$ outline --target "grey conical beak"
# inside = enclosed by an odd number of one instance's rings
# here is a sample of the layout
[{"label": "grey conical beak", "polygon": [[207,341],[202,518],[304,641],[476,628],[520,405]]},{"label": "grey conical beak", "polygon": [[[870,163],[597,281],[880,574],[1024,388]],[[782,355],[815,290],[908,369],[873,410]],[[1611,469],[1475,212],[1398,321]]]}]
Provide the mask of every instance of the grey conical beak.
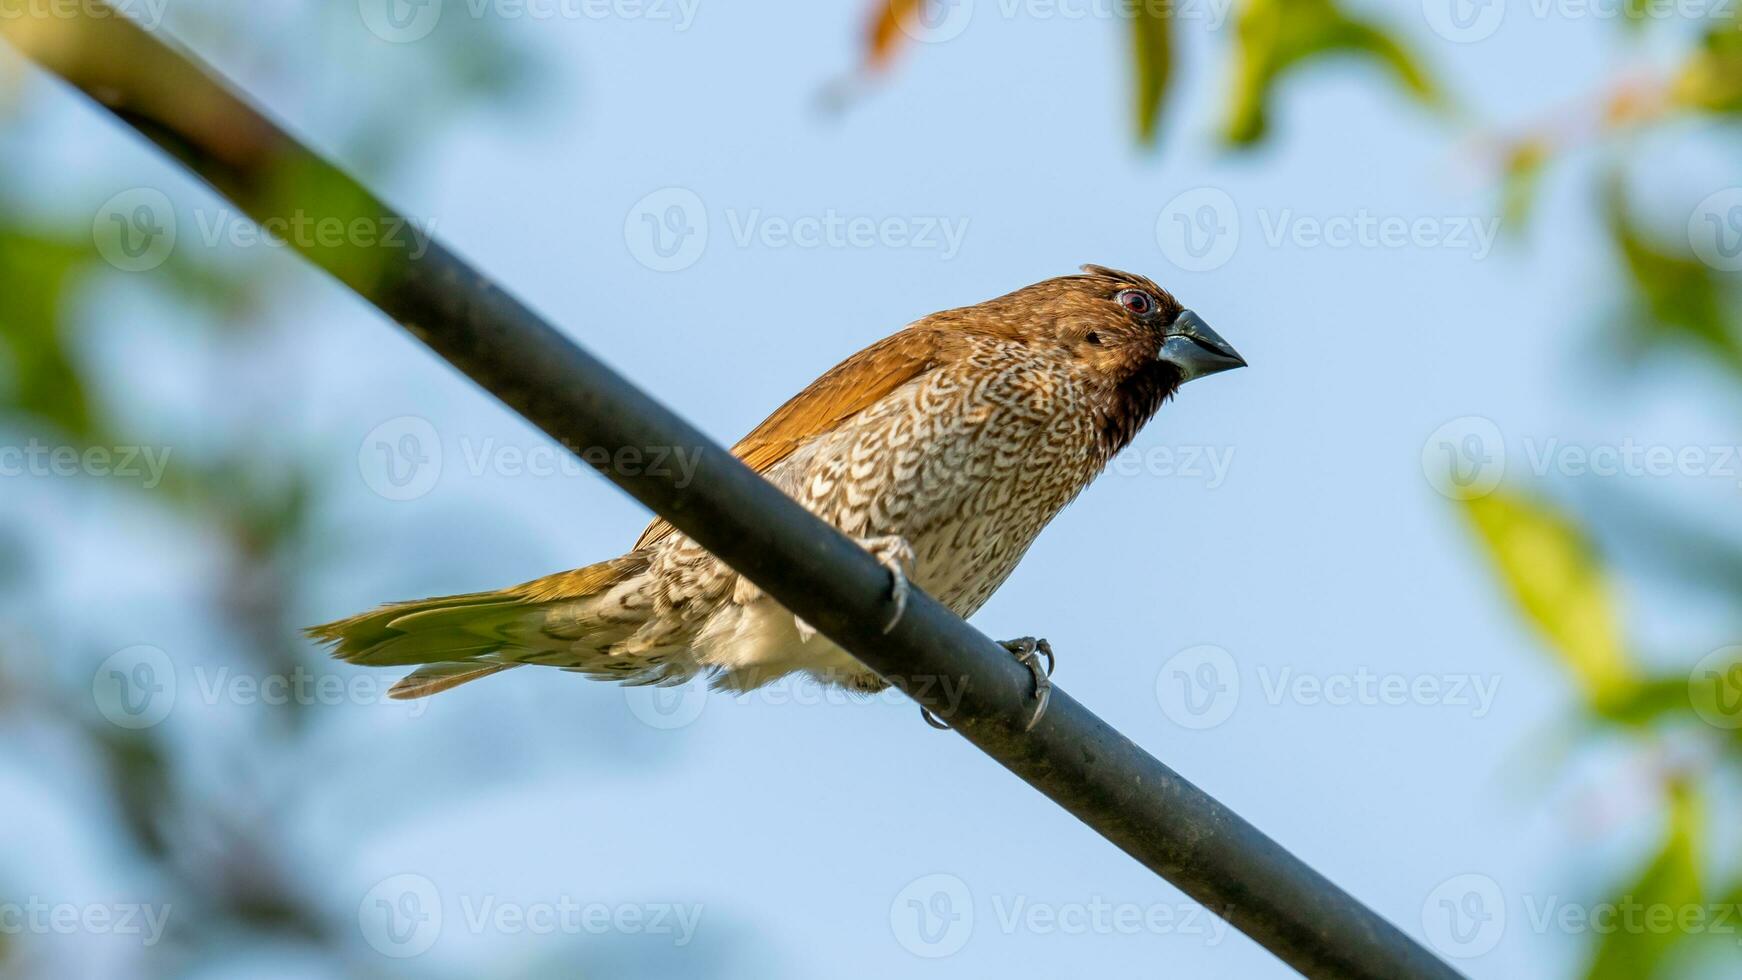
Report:
[{"label": "grey conical beak", "polygon": [[1159,353],[1159,358],[1178,366],[1186,381],[1224,371],[1246,366],[1247,362],[1193,311],[1187,310],[1181,312],[1167,332]]}]

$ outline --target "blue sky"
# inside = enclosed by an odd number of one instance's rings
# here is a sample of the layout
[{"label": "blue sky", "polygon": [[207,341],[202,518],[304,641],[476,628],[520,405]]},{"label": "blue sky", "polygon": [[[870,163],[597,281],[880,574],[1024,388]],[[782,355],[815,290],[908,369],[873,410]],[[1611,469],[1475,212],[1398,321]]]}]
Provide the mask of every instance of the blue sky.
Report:
[{"label": "blue sky", "polygon": [[[688,29],[641,17],[506,18],[503,29],[544,63],[537,100],[521,110],[461,117],[384,193],[569,333],[725,442],[840,358],[932,310],[974,302],[1093,261],[1149,274],[1202,314],[1253,366],[1190,385],[1140,436],[1132,453],[1059,518],[975,623],[992,636],[1046,635],[1059,653],[1058,683],[1149,750],[1417,937],[1448,880],[1475,873],[1500,884],[1511,914],[1493,949],[1456,964],[1474,977],[1564,975],[1579,962],[1586,938],[1532,925],[1529,908],[1596,901],[1654,840],[1645,802],[1592,829],[1590,794],[1626,798],[1631,756],[1545,762],[1572,719],[1573,692],[1510,609],[1455,509],[1423,473],[1423,447],[1446,422],[1478,415],[1499,427],[1516,478],[1541,442],[1722,443],[1716,390],[1616,380],[1599,371],[1608,264],[1593,214],[1592,159],[1558,170],[1528,231],[1485,245],[1498,200],[1470,126],[1421,112],[1356,65],[1314,67],[1281,91],[1268,144],[1242,157],[1214,142],[1232,27],[1181,21],[1183,56],[1158,153],[1135,149],[1127,108],[1127,38],[1118,22],[1015,16],[984,0],[959,37],[905,49],[893,74],[839,115],[820,110],[819,93],[856,61],[860,5],[696,6]],[[433,888],[443,924],[425,956],[459,973],[516,968],[569,953],[728,977],[1284,976],[1285,969],[954,736],[931,731],[897,698],[849,704],[804,686],[656,705],[562,673],[522,669],[412,709],[342,700],[322,722],[319,758],[261,760],[259,777],[322,865],[298,870],[343,920],[378,893]],[[232,382],[260,411],[218,426],[298,446],[328,465],[334,559],[305,617],[319,622],[388,599],[491,588],[620,553],[641,529],[643,510],[588,473],[527,474],[544,440],[359,304],[310,272],[294,280],[308,297],[262,346],[278,369]],[[1371,8],[1413,41],[1475,119],[1513,127],[1556,114],[1631,61],[1612,22],[1515,14],[1489,39],[1449,44],[1413,3]],[[119,569],[77,531],[113,514],[95,502],[66,519],[69,560],[53,576],[63,602],[101,583],[128,618],[124,641],[163,647],[185,676],[222,642],[176,615],[192,597],[153,594],[163,550],[160,530],[140,525]],[[415,77],[429,45],[380,43],[356,24],[356,38],[283,37],[282,43],[364,45],[359,76],[201,48],[321,146],[344,136],[327,114],[353,90]],[[185,218],[220,206],[59,94],[39,98],[62,146],[100,146],[96,201],[133,184],[164,188]],[[569,903],[701,912],[688,943],[648,927],[538,936],[489,912]],[[1621,583],[1630,629],[1655,651],[1705,639],[1728,622],[1641,583]],[[371,448],[411,428],[440,444],[441,464],[410,499],[385,485]],[[31,873],[71,891],[127,888],[74,832],[59,834]],[[1167,232],[1209,199],[1239,234],[1222,261],[1193,272]],[[1238,678],[1214,725],[1182,708],[1178,677],[1210,662]],[[0,795],[45,828],[78,821],[33,798],[30,768],[7,764]],[[1679,184],[1651,192],[1673,214],[1723,187],[1721,171],[1691,159]],[[691,233],[688,254],[651,260],[642,230],[676,204]],[[174,384],[118,369],[119,384],[177,432]],[[1733,499],[1734,481],[1679,478],[1643,486],[1705,508]],[[238,949],[234,969],[324,974],[295,950]],[[209,738],[246,706],[197,704],[172,723]],[[858,220],[873,240],[794,244],[789,230]],[[133,349],[117,330],[115,364],[198,362],[200,350]],[[1404,244],[1321,239],[1370,222],[1415,227]],[[1387,683],[1434,694],[1327,700]],[[921,928],[909,901],[954,915]]]}]

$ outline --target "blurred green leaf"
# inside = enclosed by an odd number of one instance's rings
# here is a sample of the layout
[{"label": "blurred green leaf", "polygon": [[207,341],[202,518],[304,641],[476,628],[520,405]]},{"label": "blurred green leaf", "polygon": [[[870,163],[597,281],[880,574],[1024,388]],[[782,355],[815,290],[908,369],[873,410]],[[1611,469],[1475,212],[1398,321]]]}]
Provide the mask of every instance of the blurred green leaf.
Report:
[{"label": "blurred green leaf", "polygon": [[1623,0],[1620,19],[1624,27],[1636,31],[1644,27],[1649,23],[1651,15],[1650,8],[1654,0]]},{"label": "blurred green leaf", "polygon": [[1643,726],[1665,717],[1691,713],[1688,681],[1685,674],[1650,677],[1637,683],[1602,707],[1604,716],[1610,720],[1628,725]]},{"label": "blurred green leaf", "polygon": [[1673,84],[1671,96],[1674,103],[1685,108],[1717,113],[1742,113],[1742,25],[1733,16],[1716,21],[1703,36],[1699,47],[1683,66]]},{"label": "blurred green leaf", "polygon": [[1172,36],[1173,6],[1146,2],[1138,5],[1133,17],[1132,28],[1136,93],[1136,120],[1139,139],[1145,146],[1154,143],[1159,132],[1159,125],[1173,67],[1173,41]]},{"label": "blurred green leaf", "polygon": [[1657,242],[1642,229],[1632,214],[1621,179],[1611,178],[1605,197],[1605,211],[1611,239],[1622,261],[1639,310],[1625,320],[1627,330],[1648,345],[1669,342],[1686,342],[1718,356],[1728,369],[1742,374],[1742,346],[1733,327],[1730,299],[1715,270],[1691,254],[1691,249],[1672,249]]},{"label": "blurred green leaf", "polygon": [[1509,230],[1520,230],[1524,228],[1531,214],[1542,174],[1552,154],[1552,147],[1547,140],[1538,138],[1520,140],[1508,149],[1503,167],[1503,218],[1502,227]]},{"label": "blurred green leaf", "polygon": [[1269,108],[1278,82],[1284,75],[1310,61],[1329,56],[1353,56],[1375,62],[1388,69],[1393,80],[1414,98],[1432,107],[1444,104],[1441,93],[1411,52],[1384,29],[1346,14],[1330,0],[1245,0],[1238,20],[1234,77],[1224,136],[1234,145],[1251,145],[1261,140],[1268,130]]},{"label": "blurred green leaf", "polygon": [[[1704,726],[1712,725],[1714,721],[1735,717],[1737,698],[1742,696],[1742,684],[1738,684],[1738,667],[1732,666],[1727,669],[1713,669],[1709,675],[1703,670],[1691,676],[1684,672],[1655,675],[1640,682],[1601,708],[1603,717],[1620,724],[1643,728],[1661,720],[1686,721]],[[1731,739],[1730,749],[1742,748],[1742,728],[1719,728],[1713,729]]]},{"label": "blurred green leaf", "polygon": [[1592,704],[1600,709],[1632,693],[1635,671],[1625,651],[1619,621],[1606,576],[1586,538],[1572,520],[1544,502],[1502,490],[1464,502],[1466,512],[1513,598],[1581,685]]},{"label": "blurred green leaf", "polygon": [[1696,796],[1690,787],[1679,785],[1672,787],[1668,837],[1663,848],[1632,885],[1609,902],[1619,910],[1616,927],[1602,935],[1594,960],[1587,974],[1588,980],[1645,980],[1658,975],[1671,948],[1688,935],[1672,922],[1669,928],[1659,928],[1653,923],[1651,909],[1667,909],[1677,918],[1687,910],[1704,911],[1699,869],[1699,854],[1703,825]]},{"label": "blurred green leaf", "polygon": [[86,244],[43,236],[8,227],[0,229],[0,315],[0,355],[7,367],[0,375],[0,407],[29,414],[56,427],[68,437],[81,440],[90,435],[93,426],[91,401],[71,353],[63,320],[63,306],[91,249]]}]

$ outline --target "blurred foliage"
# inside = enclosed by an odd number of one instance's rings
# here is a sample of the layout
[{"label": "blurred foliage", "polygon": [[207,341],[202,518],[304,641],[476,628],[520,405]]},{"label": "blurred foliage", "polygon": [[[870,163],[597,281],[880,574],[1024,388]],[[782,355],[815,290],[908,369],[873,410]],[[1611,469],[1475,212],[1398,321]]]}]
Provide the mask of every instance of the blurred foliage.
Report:
[{"label": "blurred foliage", "polygon": [[[169,725],[134,730],[113,724],[93,711],[90,678],[72,670],[0,670],[0,738],[9,738],[8,720],[53,727],[85,748],[105,784],[114,836],[145,866],[176,914],[148,965],[154,975],[184,976],[233,951],[241,936],[322,949],[342,975],[375,972],[374,960],[349,963],[358,942],[334,920],[325,896],[310,896],[296,882],[311,856],[294,853],[286,815],[263,804],[268,787],[248,785],[270,760],[309,756],[315,748],[303,724],[310,705],[293,697],[264,707],[250,725],[203,749],[229,774],[228,792],[214,797],[195,775],[188,747],[174,743]],[[0,144],[0,157],[15,177],[0,198],[0,428],[69,447],[161,445],[166,433],[137,431],[130,408],[102,389],[95,299],[117,288],[142,292],[177,314],[173,329],[215,340],[266,331],[305,301],[287,288],[296,265],[287,250],[176,247],[161,266],[141,274],[122,273],[103,259],[88,211],[60,212],[33,197],[29,176],[41,170],[28,140]],[[174,446],[174,458],[156,487],[112,479],[88,490],[125,495],[202,547],[217,544],[221,573],[210,597],[210,616],[236,669],[252,677],[286,677],[324,664],[299,636],[290,613],[318,571],[310,553],[321,478],[314,465],[274,439],[240,438],[230,443],[192,437]],[[416,79],[346,86],[322,125],[351,134],[338,149],[373,175],[386,178],[469,104],[504,106],[524,89],[527,61],[485,23],[451,17],[414,62]],[[168,13],[172,32],[209,51],[268,53],[266,59],[239,58],[271,76],[279,30],[323,38],[333,45],[323,60],[359,62],[380,45],[359,23],[356,6],[304,4],[270,12],[210,2],[181,4]],[[91,623],[36,596],[27,541],[32,519],[16,507],[0,512],[0,597],[29,612],[9,633],[30,636],[87,635],[98,651],[116,640],[102,632],[116,624]],[[285,168],[269,191],[311,212],[357,189],[317,188],[294,168]],[[0,976],[52,970],[32,954],[30,940],[0,936]],[[271,345],[227,344],[212,350],[240,374]],[[147,152],[92,114],[93,138],[133,153],[138,167]],[[240,419],[249,409],[219,388],[203,408],[207,417]],[[8,83],[0,113],[10,113],[42,92],[29,77],[16,91]],[[309,52],[285,49],[275,68],[301,82]],[[368,248],[352,248],[354,277],[368,278],[377,259]],[[114,187],[89,187],[93,202],[138,181],[117,169]],[[143,318],[128,327],[161,330],[165,320]]]},{"label": "blurred foliage", "polygon": [[1725,281],[1717,271],[1691,253],[1685,243],[1679,248],[1663,245],[1638,224],[1631,211],[1619,176],[1609,181],[1604,210],[1609,232],[1620,257],[1633,298],[1622,318],[1639,347],[1685,344],[1710,354],[1733,373],[1742,374],[1742,338],[1738,337],[1734,276]]},{"label": "blurred foliage", "polygon": [[[1678,783],[1670,788],[1667,838],[1659,854],[1649,863],[1638,879],[1610,898],[1610,904],[1623,910],[1634,905],[1678,910],[1705,907],[1701,883],[1699,844],[1702,834],[1702,813],[1692,787]],[[1601,936],[1593,962],[1586,976],[1592,980],[1634,980],[1657,976],[1673,948],[1684,936],[1674,930],[1645,930],[1616,929]]]},{"label": "blurred foliage", "polygon": [[[1654,747],[1672,731],[1711,743],[1726,766],[1742,766],[1742,727],[1711,722],[1732,718],[1742,703],[1742,662],[1703,685],[1684,671],[1650,667],[1631,650],[1612,584],[1615,573],[1596,545],[1602,537],[1630,543],[1633,563],[1620,574],[1656,574],[1709,591],[1742,611],[1742,545],[1720,530],[1647,500],[1596,500],[1581,508],[1561,507],[1541,488],[1509,488],[1461,503],[1469,527],[1504,590],[1578,689],[1585,718]],[[1564,112],[1499,141],[1495,170],[1505,227],[1523,229],[1556,162],[1576,150],[1595,147],[1609,159],[1608,175],[1591,199],[1616,261],[1613,317],[1624,342],[1609,345],[1629,367],[1656,353],[1694,355],[1672,362],[1691,370],[1717,364],[1742,395],[1742,274],[1721,270],[1695,252],[1686,214],[1658,223],[1639,216],[1627,192],[1637,136],[1648,129],[1688,137],[1671,127],[1690,119],[1734,129],[1742,115],[1742,20],[1729,4],[1716,4],[1684,39],[1686,49],[1661,78],[1620,77],[1586,112]],[[1256,145],[1269,137],[1280,90],[1302,67],[1334,56],[1371,62],[1389,86],[1428,107],[1444,107],[1450,101],[1409,48],[1392,33],[1328,0],[1237,0],[1222,137],[1236,148]],[[1663,776],[1666,843],[1615,897],[1680,908],[1702,904],[1701,871],[1713,857],[1702,810],[1715,772],[1666,767]],[[1689,936],[1673,930],[1618,930],[1596,938],[1587,975],[1595,980],[1677,976],[1676,947]],[[1172,78],[1170,25],[1140,17],[1134,25],[1136,132],[1146,145],[1161,139],[1159,120]],[[1674,18],[1647,0],[1624,0],[1618,19],[1627,40],[1640,45],[1680,30],[1702,12],[1679,7]],[[885,64],[900,34],[889,11],[920,9],[925,0],[877,0],[886,30],[874,34],[872,61]],[[1719,900],[1741,915],[1742,872]],[[1640,173],[1660,188],[1664,176]]]},{"label": "blurred foliage", "polygon": [[1635,671],[1625,651],[1619,620],[1607,578],[1578,526],[1544,503],[1518,494],[1498,491],[1465,501],[1465,507],[1480,540],[1486,545],[1504,584],[1598,710],[1632,693]]},{"label": "blurred foliage", "polygon": [[1150,5],[1133,16],[1132,31],[1136,101],[1135,112],[1138,135],[1141,142],[1147,145],[1155,142],[1159,130],[1167,88],[1172,76],[1174,41],[1172,35],[1173,18],[1165,11]]},{"label": "blurred foliage", "polygon": [[1291,73],[1316,60],[1336,56],[1369,60],[1387,70],[1392,80],[1414,98],[1432,107],[1442,103],[1442,94],[1415,57],[1394,35],[1373,23],[1351,16],[1330,0],[1242,0],[1237,24],[1236,47],[1225,134],[1230,143],[1241,146],[1254,144],[1267,135],[1278,83]]},{"label": "blurred foliage", "polygon": [[1704,34],[1698,47],[1687,59],[1671,86],[1672,104],[1691,111],[1733,115],[1742,111],[1742,28],[1735,15],[1717,20]]},{"label": "blurred foliage", "polygon": [[[1443,94],[1416,57],[1390,30],[1347,12],[1331,0],[1239,0],[1224,134],[1230,145],[1253,146],[1266,136],[1279,83],[1302,66],[1331,57],[1348,57],[1375,63],[1413,99],[1434,108],[1444,104]],[[1119,18],[1130,20],[1133,53],[1134,129],[1142,145],[1159,141],[1162,113],[1174,75],[1175,23],[1186,18],[1181,0],[1129,0],[1109,6]],[[876,0],[866,41],[865,64],[872,70],[887,69],[906,38],[920,34],[942,0]]]},{"label": "blurred foliage", "polygon": [[60,309],[95,256],[87,242],[34,235],[17,228],[0,226],[0,291],[7,299],[0,307],[0,354],[7,369],[0,375],[0,395],[6,408],[52,425],[68,438],[84,441],[92,435],[93,413],[82,375],[69,346],[71,327],[63,322]]},{"label": "blurred foliage", "polygon": [[[1742,576],[1742,547],[1717,544],[1719,533],[1697,525],[1666,528],[1642,502],[1619,505],[1625,516],[1583,514],[1534,487],[1504,490],[1462,505],[1501,585],[1579,690],[1590,719],[1650,743],[1666,728],[1703,733],[1732,764],[1742,760],[1742,734],[1703,723],[1728,689],[1690,685],[1687,673],[1650,669],[1631,653],[1611,583],[1617,574],[1595,543],[1630,526],[1660,549],[1666,563],[1733,598]],[[1722,365],[1742,384],[1736,278],[1702,262],[1678,236],[1654,233],[1627,197],[1628,134],[1690,117],[1733,127],[1742,111],[1742,31],[1726,17],[1699,33],[1668,77],[1644,84],[1628,81],[1600,99],[1586,126],[1544,125],[1505,141],[1496,170],[1508,223],[1524,220],[1558,159],[1588,142],[1603,145],[1614,158],[1613,176],[1593,197],[1616,258],[1622,322],[1638,349],[1691,352]],[[214,800],[197,795],[161,730],[127,731],[90,717],[87,691],[58,689],[41,677],[0,673],[0,719],[28,711],[75,732],[103,762],[120,834],[195,914],[191,931],[171,937],[185,967],[198,963],[203,945],[226,933],[251,933],[324,945],[334,942],[324,911],[293,885],[272,813],[254,810],[244,798]],[[118,277],[92,249],[89,220],[44,213],[0,192],[0,424],[84,445],[131,442],[128,412],[98,396],[95,369],[82,352],[91,327],[79,317],[79,299]],[[281,672],[307,655],[286,615],[313,572],[306,547],[320,483],[310,463],[258,440],[178,460],[163,488],[136,496],[173,519],[217,534],[227,552],[225,581],[212,610],[241,659]],[[1283,88],[1316,62],[1350,58],[1379,69],[1373,77],[1425,107],[1445,107],[1451,100],[1397,33],[1330,0],[1239,0],[1228,56],[1223,138],[1234,147],[1254,147],[1269,138]],[[346,86],[329,110],[344,114],[340,148],[370,179],[392,172],[470,99],[500,106],[524,92],[525,56],[463,18],[449,18],[433,36],[416,78],[372,87]],[[242,257],[184,248],[145,281],[186,312],[189,328],[211,332],[253,330],[298,301],[277,289],[287,259]],[[1667,766],[1663,778],[1664,843],[1616,892],[1616,898],[1679,905],[1702,902],[1711,855],[1704,813],[1718,796],[1702,770]],[[1144,145],[1159,142],[1175,76],[1177,6],[1143,1],[1129,8],[1133,130]],[[277,49],[278,38],[243,8],[211,2],[176,8],[171,31],[194,44],[238,44],[295,78],[309,52]],[[1673,970],[1680,933],[1621,932],[1595,939],[1588,972],[1592,978],[1659,977]],[[871,69],[887,69],[928,0],[875,0],[864,60]],[[320,54],[337,64],[364,61],[374,49],[346,6],[303,4],[283,16],[312,19],[335,48]],[[275,720],[224,749],[244,759],[303,749],[298,709],[291,704]],[[290,169],[274,191],[288,201],[356,189],[312,188]],[[1641,0],[1628,0],[1621,23],[1636,38],[1659,31]],[[0,580],[0,597],[28,589],[27,575]],[[1742,902],[1741,879],[1716,893],[1722,901]],[[365,249],[353,271],[360,280],[372,275]],[[24,547],[6,547],[12,563],[31,561]]]}]

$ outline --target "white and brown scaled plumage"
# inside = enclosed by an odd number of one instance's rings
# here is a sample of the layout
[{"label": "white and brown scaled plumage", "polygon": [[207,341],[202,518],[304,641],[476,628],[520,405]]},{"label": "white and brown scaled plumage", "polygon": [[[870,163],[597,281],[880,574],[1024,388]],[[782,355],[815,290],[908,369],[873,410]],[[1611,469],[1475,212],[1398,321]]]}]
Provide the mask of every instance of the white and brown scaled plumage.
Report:
[{"label": "white and brown scaled plumage", "polygon": [[[978,305],[934,314],[850,357],[790,400],[733,448],[736,456],[960,615],[973,615],[1008,577],[1044,526],[1087,486],[1185,380],[1245,363],[1201,321],[1146,277],[1085,265],[1083,274],[1050,279]],[[720,687],[745,691],[797,670],[860,691],[880,690],[883,681],[674,528],[657,520],[625,556],[503,590],[396,604],[309,630],[345,661],[372,666],[420,666],[393,690],[396,697],[422,697],[519,664],[541,664],[632,684],[679,683],[707,671]]]}]

